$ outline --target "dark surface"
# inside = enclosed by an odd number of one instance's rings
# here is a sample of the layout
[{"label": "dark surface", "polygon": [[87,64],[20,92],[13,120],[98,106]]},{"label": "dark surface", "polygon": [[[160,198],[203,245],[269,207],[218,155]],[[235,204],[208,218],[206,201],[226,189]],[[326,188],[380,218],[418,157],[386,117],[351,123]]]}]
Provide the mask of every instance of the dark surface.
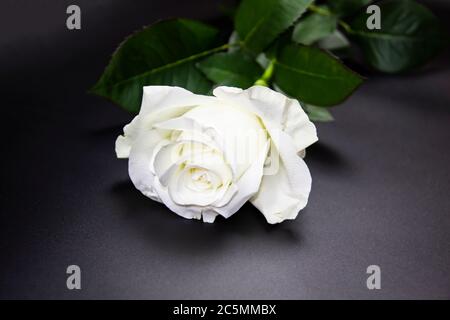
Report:
[{"label": "dark surface", "polygon": [[[82,7],[82,31],[68,31],[65,27],[65,8],[72,1],[7,1],[0,2],[0,65],[2,101],[2,133],[0,261],[0,298],[268,298],[272,299],[335,298],[450,298],[450,151],[450,68],[448,51],[426,69],[409,76],[374,76],[343,105],[335,109],[336,123],[318,125],[321,142],[308,150],[307,161],[313,175],[313,188],[308,207],[294,221],[275,226],[268,225],[257,210],[248,205],[229,220],[219,219],[213,226],[179,218],[163,206],[146,198],[134,189],[127,176],[127,162],[115,159],[114,140],[131,116],[108,102],[85,93],[101,73],[116,45],[130,32],[159,18],[178,16],[207,19],[218,17],[217,1],[99,1],[75,1]],[[66,290],[66,267],[71,264],[81,265],[82,273],[82,291]],[[366,287],[366,267],[372,264],[380,265],[382,272],[382,290],[369,291]],[[445,21],[450,17],[450,2],[430,3]]]}]

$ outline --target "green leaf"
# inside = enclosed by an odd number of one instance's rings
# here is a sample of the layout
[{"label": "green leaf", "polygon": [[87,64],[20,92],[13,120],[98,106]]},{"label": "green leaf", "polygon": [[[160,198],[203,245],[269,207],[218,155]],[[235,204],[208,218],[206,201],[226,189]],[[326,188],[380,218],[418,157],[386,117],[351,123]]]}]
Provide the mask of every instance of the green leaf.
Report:
[{"label": "green leaf", "polygon": [[271,44],[264,52],[265,56],[270,60],[275,59],[279,54],[280,50],[290,43],[292,43],[292,30],[288,30],[283,33],[274,41]]},{"label": "green leaf", "polygon": [[337,24],[337,17],[333,15],[323,15],[316,13],[312,13],[302,20],[295,26],[292,37],[292,40],[297,43],[306,45],[310,45],[323,38],[331,34],[336,30]]},{"label": "green leaf", "polygon": [[216,29],[201,23],[190,20],[179,19],[159,22],[136,33],[129,37],[119,46],[97,84],[91,89],[92,93],[109,99],[131,112],[139,112],[143,86],[152,85],[163,85],[180,86],[197,93],[208,93],[212,85],[194,65],[201,58],[225,48],[223,47],[215,47],[218,33]]},{"label": "green leaf", "polygon": [[327,50],[340,50],[346,48],[347,48],[351,45],[345,35],[340,32],[339,30],[335,30],[332,34],[318,41],[318,47]]},{"label": "green leaf", "polygon": [[262,74],[263,70],[257,62],[241,52],[235,52],[231,53],[218,53],[211,56],[202,61],[197,64],[198,68],[212,81],[220,85],[233,86],[241,88],[246,88],[251,87]]},{"label": "green leaf", "polygon": [[334,120],[334,118],[330,112],[325,108],[306,104],[302,104],[303,109],[304,109],[311,121],[320,122],[330,122]]},{"label": "green leaf", "polygon": [[283,49],[276,63],[275,74],[275,82],[283,91],[303,102],[318,106],[330,106],[335,105],[341,102],[351,94],[362,82],[362,78],[358,75],[343,65],[338,59],[323,51],[317,48],[290,44]]},{"label": "green leaf", "polygon": [[331,11],[335,13],[340,16],[347,16],[353,14],[362,8],[366,6],[372,2],[372,0],[330,0],[329,4]]},{"label": "green leaf", "polygon": [[256,61],[263,69],[267,69],[269,66],[271,62],[271,61],[267,55],[266,53],[261,53],[256,57]]},{"label": "green leaf", "polygon": [[259,53],[275,40],[281,33],[287,29],[302,15],[313,0],[243,0],[238,9],[235,20],[235,27],[245,48],[255,53]]},{"label": "green leaf", "polygon": [[386,1],[379,4],[381,11],[381,30],[368,30],[366,26],[367,14],[363,13],[356,17],[351,26],[350,33],[361,47],[364,55],[369,64],[374,68],[380,71],[390,73],[396,73],[408,70],[422,65],[438,53],[445,43],[445,39],[438,19],[425,7],[415,2],[408,0],[401,0],[397,1]]},{"label": "green leaf", "polygon": [[227,51],[231,53],[234,52],[241,50],[240,45],[240,41],[238,33],[234,30],[231,34],[228,40],[228,43],[229,47]]}]

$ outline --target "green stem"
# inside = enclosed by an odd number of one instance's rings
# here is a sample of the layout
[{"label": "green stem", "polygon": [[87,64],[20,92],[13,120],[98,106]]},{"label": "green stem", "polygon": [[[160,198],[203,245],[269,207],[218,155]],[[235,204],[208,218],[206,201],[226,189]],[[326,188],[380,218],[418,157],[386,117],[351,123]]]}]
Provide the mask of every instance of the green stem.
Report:
[{"label": "green stem", "polygon": [[272,59],[269,64],[267,68],[265,70],[263,74],[255,83],[255,85],[265,86],[268,87],[269,85],[269,83],[273,75],[276,61],[276,59]]},{"label": "green stem", "polygon": [[321,15],[327,16],[331,16],[332,14],[328,9],[311,4],[311,5],[308,6],[308,9],[313,12],[317,13]]},{"label": "green stem", "polygon": [[[326,16],[330,16],[334,14],[333,13],[327,9],[322,7],[317,6],[313,4],[312,4],[308,6],[308,10],[315,13]],[[344,21],[339,19],[338,22],[339,26],[340,26],[348,33],[353,33],[353,31],[349,25]]]},{"label": "green stem", "polygon": [[345,22],[341,20],[339,20],[338,23],[347,33],[353,33],[355,32],[351,29],[350,25],[349,25]]}]

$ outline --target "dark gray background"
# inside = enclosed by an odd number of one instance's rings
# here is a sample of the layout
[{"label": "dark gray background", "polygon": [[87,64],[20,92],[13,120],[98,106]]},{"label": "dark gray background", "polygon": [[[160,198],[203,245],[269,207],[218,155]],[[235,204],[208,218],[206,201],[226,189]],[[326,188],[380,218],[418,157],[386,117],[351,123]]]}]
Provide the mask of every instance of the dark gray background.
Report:
[{"label": "dark gray background", "polygon": [[[403,76],[379,76],[363,71],[370,79],[346,102],[333,110],[337,122],[318,125],[320,142],[308,151],[307,162],[313,175],[313,188],[308,206],[295,221],[272,226],[249,204],[229,220],[219,219],[213,226],[178,218],[162,205],[151,201],[134,189],[127,176],[127,162],[115,159],[114,140],[131,116],[108,102],[85,93],[97,80],[117,44],[132,31],[161,18],[179,16],[204,19],[220,25],[218,1],[143,0],[139,1],[46,1],[2,0],[0,8],[1,139],[0,298],[130,298],[218,299],[405,298],[450,298],[450,205],[449,192],[450,170],[450,78],[449,51],[443,54],[424,70]],[[82,31],[67,31],[65,8],[72,3],[80,5],[82,12]],[[66,267],[71,264],[80,265],[82,270],[82,291],[66,290]],[[382,290],[369,291],[366,287],[366,267],[373,263],[382,268]],[[450,2],[426,1],[445,22],[450,18]]]}]

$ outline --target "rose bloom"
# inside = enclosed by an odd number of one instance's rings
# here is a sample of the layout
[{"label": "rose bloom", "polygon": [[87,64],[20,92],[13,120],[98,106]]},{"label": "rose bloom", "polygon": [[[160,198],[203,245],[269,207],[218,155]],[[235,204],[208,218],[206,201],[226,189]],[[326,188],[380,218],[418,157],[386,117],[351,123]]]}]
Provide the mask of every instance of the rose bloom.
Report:
[{"label": "rose bloom", "polygon": [[219,87],[214,90],[214,96],[197,95],[180,87],[160,86],[148,86],[143,88],[143,98],[140,112],[124,129],[124,135],[118,137],[116,143],[117,158],[129,158],[129,175],[136,188],[149,198],[161,202],[178,215],[190,219],[201,219],[205,222],[213,222],[218,215],[228,218],[235,213],[249,200],[265,217],[268,222],[272,224],[295,218],[300,210],[306,206],[311,187],[311,175],[303,159],[306,148],[318,140],[315,127],[302,109],[298,101],[263,86],[255,86],[245,90],[229,87]]}]

